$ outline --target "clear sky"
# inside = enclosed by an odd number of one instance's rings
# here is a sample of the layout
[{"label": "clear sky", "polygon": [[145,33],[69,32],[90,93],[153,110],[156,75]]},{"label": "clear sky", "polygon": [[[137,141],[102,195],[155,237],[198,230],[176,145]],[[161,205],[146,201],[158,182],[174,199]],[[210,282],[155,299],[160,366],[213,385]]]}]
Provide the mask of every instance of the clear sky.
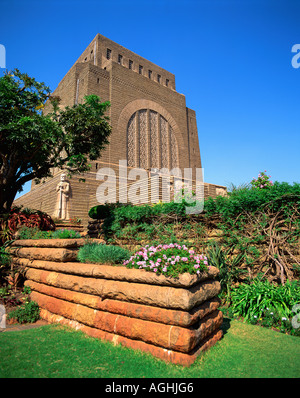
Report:
[{"label": "clear sky", "polygon": [[[53,90],[98,32],[105,36],[175,74],[177,91],[186,95],[186,105],[196,111],[200,148],[206,182],[223,185],[247,183],[261,171],[266,170],[276,181],[299,182],[300,118],[300,70],[292,67],[292,46],[300,43],[300,0],[97,0],[48,0],[0,0],[0,43],[6,47],[6,68],[11,69],[16,67],[48,85]],[[23,193],[29,190],[27,185]]]}]

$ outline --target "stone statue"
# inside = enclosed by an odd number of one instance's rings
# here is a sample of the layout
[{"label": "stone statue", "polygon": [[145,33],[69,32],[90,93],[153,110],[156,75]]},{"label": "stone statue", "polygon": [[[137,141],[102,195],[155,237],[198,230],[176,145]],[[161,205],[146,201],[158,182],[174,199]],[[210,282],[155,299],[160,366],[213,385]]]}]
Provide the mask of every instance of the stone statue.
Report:
[{"label": "stone statue", "polygon": [[70,186],[69,182],[66,181],[66,176],[65,174],[61,174],[60,181],[57,186],[56,189],[57,194],[58,192],[56,207],[55,213],[54,217],[62,219],[69,219],[69,204]]}]

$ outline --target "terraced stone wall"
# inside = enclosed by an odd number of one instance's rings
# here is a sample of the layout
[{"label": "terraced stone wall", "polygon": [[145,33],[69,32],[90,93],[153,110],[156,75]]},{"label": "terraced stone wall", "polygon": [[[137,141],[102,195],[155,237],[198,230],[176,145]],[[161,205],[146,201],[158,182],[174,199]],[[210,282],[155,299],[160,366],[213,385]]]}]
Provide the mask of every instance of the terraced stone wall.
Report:
[{"label": "terraced stone wall", "polygon": [[191,365],[199,354],[213,345],[223,336],[220,327],[222,323],[222,313],[219,309],[220,302],[217,296],[220,291],[220,284],[217,279],[219,270],[213,267],[199,275],[184,274],[176,279],[148,272],[144,270],[128,269],[122,266],[115,266],[78,263],[76,259],[78,248],[85,243],[83,239],[50,240],[21,240],[14,242],[12,250],[15,263],[25,267],[26,279],[25,284],[32,289],[31,299],[37,302],[41,308],[40,317],[50,322],[65,324],[98,338],[103,339],[132,348],[148,352],[161,359],[186,366]]}]

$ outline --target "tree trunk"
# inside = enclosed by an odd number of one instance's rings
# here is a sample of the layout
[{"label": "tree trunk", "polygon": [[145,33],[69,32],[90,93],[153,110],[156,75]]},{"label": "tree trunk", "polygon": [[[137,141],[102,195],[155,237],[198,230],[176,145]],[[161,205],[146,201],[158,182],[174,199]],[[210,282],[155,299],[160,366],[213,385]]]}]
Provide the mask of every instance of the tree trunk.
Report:
[{"label": "tree trunk", "polygon": [[10,212],[12,204],[14,200],[18,190],[18,188],[9,189],[9,188],[2,185],[0,188],[1,189],[0,200],[0,217]]}]

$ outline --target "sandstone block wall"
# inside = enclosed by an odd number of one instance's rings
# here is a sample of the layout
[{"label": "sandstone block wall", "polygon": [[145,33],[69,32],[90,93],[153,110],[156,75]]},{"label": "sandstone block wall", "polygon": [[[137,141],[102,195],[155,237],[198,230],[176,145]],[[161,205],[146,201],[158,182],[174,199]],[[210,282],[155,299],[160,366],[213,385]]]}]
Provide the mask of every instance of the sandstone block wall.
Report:
[{"label": "sandstone block wall", "polygon": [[128,269],[122,266],[114,266],[91,264],[84,264],[74,261],[76,251],[84,240],[50,240],[47,249],[44,241],[16,241],[13,245],[14,263],[24,266],[27,280],[25,284],[32,289],[31,298],[39,304],[42,318],[50,322],[62,323],[81,330],[89,335],[129,347],[148,352],[161,359],[186,366],[191,365],[200,353],[212,346],[223,336],[220,327],[222,323],[222,312],[218,309],[220,302],[217,296],[220,291],[220,284],[217,279],[218,270],[213,267],[199,275],[184,274],[176,279],[154,274],[144,270]]},{"label": "sandstone block wall", "polygon": [[[93,206],[98,204],[96,194],[99,183],[96,179],[96,173],[103,167],[115,168],[121,160],[127,160],[129,166],[141,167],[149,171],[153,168],[160,168],[166,167],[172,170],[173,159],[178,158],[176,162],[182,173],[184,168],[191,168],[193,172],[192,180],[196,178],[196,169],[202,167],[195,110],[187,108],[185,96],[175,91],[175,75],[101,35],[96,36],[61,81],[52,95],[61,97],[61,107],[70,106],[83,102],[84,96],[94,94],[100,96],[102,101],[110,101],[111,105],[108,111],[112,132],[109,138],[109,145],[103,150],[99,159],[92,162],[92,171],[71,179],[71,193],[69,201],[69,209],[70,217],[80,217],[86,227],[88,220],[88,210]],[[59,170],[53,170],[53,179],[47,179],[43,185],[36,185],[33,181],[31,192],[22,196],[15,201],[15,205],[21,205],[46,212],[52,216],[54,212],[57,199],[55,188],[59,180]],[[146,109],[148,117],[142,122],[137,123],[134,139],[128,132],[131,117]],[[205,183],[205,197],[226,193],[225,187]],[[158,122],[151,126],[150,112],[154,112],[165,120],[168,127],[165,132]],[[134,165],[130,163],[129,154],[131,146],[135,148],[135,161]],[[108,50],[112,52],[108,58],[107,54]],[[50,111],[46,104],[45,112]],[[86,179],[85,183],[81,183],[81,179]],[[163,135],[169,138],[162,139]]]}]

